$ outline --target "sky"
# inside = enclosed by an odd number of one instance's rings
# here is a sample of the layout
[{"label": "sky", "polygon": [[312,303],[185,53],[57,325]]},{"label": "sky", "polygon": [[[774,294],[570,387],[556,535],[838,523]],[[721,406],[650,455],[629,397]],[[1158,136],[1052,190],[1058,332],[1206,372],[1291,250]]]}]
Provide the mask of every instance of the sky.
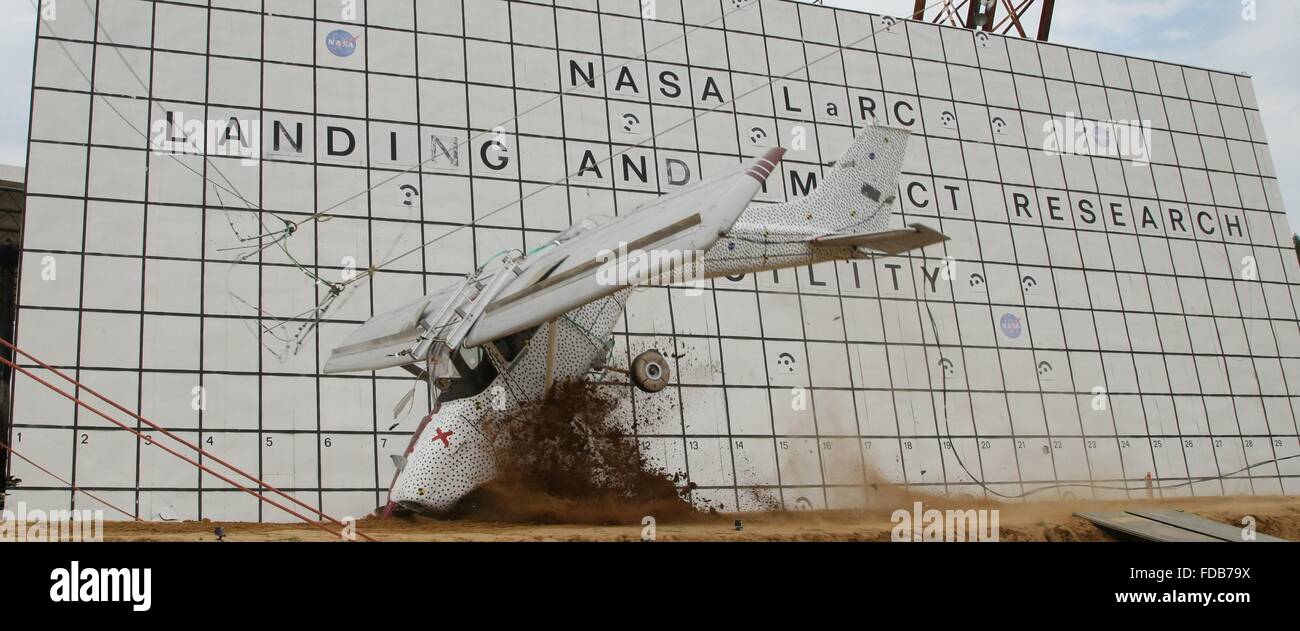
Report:
[{"label": "sky", "polygon": [[[1300,0],[1057,0],[1050,41],[1060,44],[1232,72],[1244,72],[1252,75],[1267,135],[1293,232],[1300,229],[1300,105]],[[34,29],[34,0],[2,0],[6,8],[0,27],[0,125],[0,164],[24,165],[30,95]],[[825,5],[899,16],[911,14],[913,0],[824,0]],[[1254,20],[1245,19],[1247,5],[1254,8]]]}]

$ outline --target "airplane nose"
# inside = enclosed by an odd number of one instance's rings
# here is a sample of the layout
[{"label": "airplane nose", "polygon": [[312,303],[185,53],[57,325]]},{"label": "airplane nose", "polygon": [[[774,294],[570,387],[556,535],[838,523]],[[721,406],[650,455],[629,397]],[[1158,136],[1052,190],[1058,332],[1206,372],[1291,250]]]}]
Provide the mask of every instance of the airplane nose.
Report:
[{"label": "airplane nose", "polygon": [[429,422],[424,425],[415,441],[415,446],[390,493],[390,500],[421,512],[439,513],[449,511],[464,495],[496,476],[496,468],[488,440],[477,427],[455,411],[445,408],[433,415]]}]

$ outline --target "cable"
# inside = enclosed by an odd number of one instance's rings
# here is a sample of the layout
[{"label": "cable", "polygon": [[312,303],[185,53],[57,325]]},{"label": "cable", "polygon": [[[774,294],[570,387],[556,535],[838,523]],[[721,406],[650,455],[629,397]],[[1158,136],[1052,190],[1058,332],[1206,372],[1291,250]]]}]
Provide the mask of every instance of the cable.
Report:
[{"label": "cable", "polygon": [[89,491],[83,489],[75,485],[25,456],[14,449],[8,444],[0,440],[0,448],[3,448],[16,457],[26,462],[42,472],[52,477],[56,480],[68,486],[72,492],[79,492],[122,514],[135,521],[141,521],[139,517],[122,509]]},{"label": "cable", "polygon": [[[947,373],[943,372],[942,385],[944,430],[953,455],[966,476],[988,493],[1007,499],[1022,499],[1047,490],[1067,488],[1090,488],[1096,490],[1135,491],[1175,489],[1201,482],[1223,480],[1258,467],[1299,458],[1300,454],[1271,459],[1250,465],[1229,473],[1195,478],[1165,485],[1141,486],[1136,487],[1104,485],[1093,482],[1062,482],[1041,486],[1032,490],[1015,494],[1003,493],[991,487],[971,472],[962,459],[951,434],[947,410]],[[936,322],[927,300],[925,306],[935,346],[941,350]]]},{"label": "cable", "polygon": [[[105,40],[110,44],[127,69],[139,84],[148,92],[149,87],[134,70],[103,25],[97,21],[97,30],[104,35]],[[225,188],[207,178],[201,173],[177,158],[176,154],[161,152],[170,157],[181,166],[198,176],[206,183],[210,183],[215,187],[225,190],[240,199],[250,210],[254,209],[252,203],[241,195],[235,190]],[[53,39],[60,47],[69,61],[89,86],[93,83],[91,77],[81,66],[68,50],[63,41],[59,39]],[[141,131],[106,98],[101,96],[103,103],[109,107],[129,128],[149,142],[149,137],[146,133]],[[229,184],[233,186],[229,179],[203,154],[204,160]],[[89,4],[86,0],[81,1],[91,15],[96,15],[96,11]],[[32,0],[33,7],[39,13],[41,9],[37,0]]]},{"label": "cable", "polygon": [[[283,243],[296,232],[297,226],[273,212],[255,206],[235,189],[235,185],[206,154],[199,154],[205,165],[218,175],[230,188],[221,185],[181,160],[176,153],[156,151],[200,178],[205,186],[210,184],[229,226],[237,239],[242,243],[274,237],[270,243],[224,248],[220,251],[247,249],[251,250],[235,258],[235,262],[243,262],[273,246],[278,246],[297,269],[319,284],[330,286],[332,290],[342,291],[336,284],[328,281],[297,261]],[[248,212],[267,213],[286,224],[284,229],[271,231],[260,216],[257,220],[263,229],[262,235],[245,236],[237,229],[221,194],[223,190],[241,200]],[[152,141],[146,133],[140,130],[106,97],[101,97],[102,104],[106,106],[132,130],[142,137],[148,145],[152,147]],[[54,40],[88,86],[93,83],[91,77],[71,54],[62,40]],[[111,46],[128,71],[140,86],[149,92],[149,87],[126,59],[118,47]],[[261,345],[283,362],[288,349],[282,352],[269,347],[260,334],[255,334]],[[102,23],[97,23],[97,29],[109,45],[116,43]],[[303,328],[299,334],[288,340],[272,335],[286,344],[293,344],[295,339],[301,347]],[[330,297],[323,307],[318,303],[316,323],[333,301]],[[241,303],[247,305],[247,301],[234,294],[227,282],[227,292]],[[91,14],[96,12],[83,0],[83,4]],[[270,331],[258,322],[265,332]],[[307,330],[314,330],[315,322]],[[400,241],[399,235],[392,248]]]},{"label": "cable", "polygon": [[[42,385],[78,405],[136,436],[140,440],[144,440],[148,444],[156,446],[169,454],[177,457],[205,472],[233,486],[239,490],[249,494],[307,523],[315,526],[335,536],[343,537],[341,532],[336,532],[321,522],[313,520],[267,497],[261,493],[247,488],[224,475],[146,436],[141,432],[112,417],[74,395],[52,384],[6,358],[0,355],[0,363],[36,381]],[[358,536],[373,540],[359,533]]]},{"label": "cable", "polygon": [[286,493],[209,452],[121,405],[97,391],[69,376],[65,373],[49,365],[5,339],[0,337],[0,345],[35,363],[43,369],[50,372],[82,390],[107,403],[114,408],[196,452],[201,456],[205,457],[282,497],[341,527],[346,527],[346,524]]},{"label": "cable", "polygon": [[[655,134],[644,140],[612,153],[610,157],[594,162],[597,167],[607,164],[635,148],[643,147],[645,143],[684,126],[693,123],[703,116],[717,111],[745,97],[772,86],[776,81],[786,79],[818,63],[842,53],[842,49],[856,45],[892,28],[897,22],[876,30],[865,36],[779,76],[773,77],[745,92],[706,110],[699,111],[691,117],[662,130],[657,130]],[[562,178],[543,185],[518,199],[495,209],[472,220],[457,225],[442,234],[398,255],[371,267],[364,272],[339,284],[344,288],[373,276],[377,272],[406,257],[425,250],[430,246],[472,225],[474,221],[481,221],[513,207],[553,187],[567,183],[576,173],[570,173]],[[369,188],[339,203],[344,203],[414,170],[423,165],[417,165]],[[741,5],[725,16],[753,5]],[[942,4],[944,0],[926,6],[926,10]],[[328,213],[330,209],[317,214],[322,215]]]},{"label": "cable", "polygon": [[[380,267],[373,266],[364,273],[341,283],[332,283],[296,260],[283,244],[300,227],[312,221],[325,222],[331,217],[330,213],[343,205],[403,176],[414,172],[437,157],[433,156],[423,162],[380,181],[303,219],[291,222],[273,213],[268,213],[286,224],[282,230],[271,230],[262,219],[258,217],[263,233],[246,237],[236,228],[221,197],[221,189],[226,191],[240,200],[248,211],[263,212],[237,191],[235,185],[206,154],[201,155],[205,165],[218,175],[230,188],[224,187],[183,162],[174,154],[167,153],[174,161],[212,185],[228,224],[241,244],[272,237],[271,242],[222,249],[222,251],[249,250],[235,259],[240,262],[246,261],[271,247],[278,247],[289,261],[303,273],[318,284],[329,286],[331,290],[328,296],[318,303],[311,320],[301,325],[292,338],[286,339],[275,334],[259,322],[262,331],[287,345],[283,352],[273,349],[258,335],[260,345],[283,362],[289,352],[296,354],[309,334],[316,329],[322,318],[345,287],[371,277]],[[735,13],[754,5],[741,3],[733,9],[706,23],[695,26],[647,51],[640,57],[630,62],[648,62],[650,54],[682,40],[698,30],[715,24]],[[495,125],[492,134],[527,115],[577,91],[580,87],[576,85]],[[137,83],[148,92],[149,87],[115,45],[114,50]],[[68,51],[62,41],[56,40],[66,56],[89,84],[90,78]],[[402,239],[408,225],[387,250],[385,266],[412,252],[388,260],[393,250]],[[116,43],[103,25],[97,21],[97,30],[108,44]],[[134,131],[127,118],[107,99],[103,102]],[[628,64],[620,64],[604,72],[600,79],[605,79]],[[551,184],[522,198],[520,202],[555,185]],[[482,217],[482,219],[513,206],[513,202]],[[469,143],[488,135],[484,132],[471,136]],[[81,1],[89,13],[96,14],[87,0]],[[467,223],[441,236],[446,236],[471,224]],[[235,295],[235,299],[248,306],[248,302]],[[425,249],[432,241],[421,246],[416,251]],[[136,130],[148,142],[148,135]],[[289,322],[291,318],[280,321],[281,325]],[[233,295],[233,291],[227,285],[227,292]]]},{"label": "cable", "polygon": [[[693,116],[667,128],[656,132],[653,136],[611,154],[609,158],[596,161],[595,166],[604,165],[633,149],[643,147],[644,143],[696,121],[703,116],[715,112],[743,98],[773,85],[776,81],[786,79],[820,62],[842,53],[842,48],[851,47],[893,27],[896,23],[876,31],[836,49],[829,53],[792,70],[786,74],[770,78],[767,82],[763,83],[712,108],[701,111]],[[510,203],[483,215],[479,219],[485,219],[510,208],[548,189],[565,183],[577,173],[573,173],[553,182],[548,183]],[[469,221],[459,225],[447,232],[373,268],[375,272],[389,264],[420,251],[450,235],[472,225]],[[941,0],[928,6],[926,10],[943,4],[946,0]]]},{"label": "cable", "polygon": [[[318,303],[311,320],[303,324],[291,339],[287,340],[273,333],[272,337],[293,346],[292,351],[296,354],[309,334],[316,329],[321,319],[344,290],[353,285],[373,277],[375,273],[388,266],[472,225],[475,220],[463,223],[442,234],[399,255],[370,266],[366,271],[340,283],[332,283],[324,279],[301,264],[289,253],[283,242],[309,221],[325,221],[331,212],[344,204],[402,176],[417,171],[426,161],[372,185],[322,211],[292,223],[277,216],[287,226],[281,231],[271,231],[259,217],[264,233],[249,238],[238,233],[229,217],[229,211],[223,207],[228,221],[239,240],[245,242],[269,236],[274,237],[271,243],[250,247],[255,249],[236,259],[243,262],[269,247],[277,246],[298,269],[319,284],[324,284],[330,287],[329,295]],[[617,152],[612,153],[610,157],[597,162],[596,166],[604,165],[631,150],[674,130],[694,122],[704,115],[716,112],[724,107],[774,84],[777,80],[786,79],[818,63],[842,53],[841,47],[831,52],[777,77],[772,78],[748,91],[707,110],[700,111],[690,118],[665,129],[657,131],[653,136]],[[651,49],[634,61],[647,62],[651,53],[685,38],[696,31],[714,24],[739,11],[753,7],[756,3],[739,3],[736,7],[705,24],[693,27],[682,34]],[[515,201],[476,218],[480,221],[512,207],[555,186],[566,183],[574,174],[568,174],[563,178],[540,187]],[[578,86],[573,87],[503,122],[497,129],[516,120],[577,90]],[[245,198],[237,192],[212,182],[215,194],[220,198],[220,190],[226,190],[244,202],[249,211],[258,210]],[[897,25],[896,20],[884,28],[873,31],[865,36],[847,44],[849,48]],[[235,186],[206,155],[202,158],[228,185]],[[291,349],[286,348],[284,352],[278,352],[268,347],[262,337],[258,334],[259,344],[282,360]],[[88,82],[88,76],[59,40],[63,52]],[[206,182],[212,181],[183,163],[175,155],[167,154],[175,161],[198,175]],[[123,57],[123,62],[142,87],[149,88]],[[109,44],[114,42],[100,23],[97,27]],[[106,103],[123,121],[128,120],[106,99]],[[602,78],[609,77],[622,65],[604,72]],[[940,0],[928,6],[926,10],[943,4],[944,0]],[[472,137],[469,142],[481,138],[487,134],[481,133]],[[248,302],[234,295],[234,298],[249,307]],[[258,326],[265,332],[270,332],[259,320]],[[93,12],[86,0],[82,0],[88,11]]]},{"label": "cable", "polygon": [[[490,135],[494,136],[501,135],[499,131],[508,124],[516,122],[525,116],[577,91],[580,87],[576,85],[496,125],[491,132],[482,132],[469,138],[466,143],[471,145],[474,141]],[[649,55],[669,45],[685,39],[692,33],[721,21],[733,14],[754,5],[745,3],[749,0],[743,0],[735,8],[706,23],[698,25],[679,36],[666,41],[648,51],[640,57],[633,59],[628,63],[649,62]],[[416,172],[421,167],[437,158],[432,155],[429,159],[376,184],[352,196],[347,198],[324,210],[301,221],[299,225],[328,214],[340,206],[398,178]],[[613,74],[617,70],[627,64],[620,64],[600,75],[602,80]],[[507,208],[515,204],[511,203]]]}]

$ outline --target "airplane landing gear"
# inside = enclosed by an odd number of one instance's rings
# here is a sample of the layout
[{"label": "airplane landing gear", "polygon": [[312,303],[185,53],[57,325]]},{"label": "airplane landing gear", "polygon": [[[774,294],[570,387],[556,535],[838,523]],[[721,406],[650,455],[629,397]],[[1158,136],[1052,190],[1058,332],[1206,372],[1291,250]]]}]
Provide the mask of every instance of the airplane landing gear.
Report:
[{"label": "airplane landing gear", "polygon": [[655,350],[649,350],[637,356],[633,361],[629,375],[634,385],[643,391],[649,393],[656,393],[663,390],[668,384],[670,376],[670,369],[668,363],[661,353]]}]

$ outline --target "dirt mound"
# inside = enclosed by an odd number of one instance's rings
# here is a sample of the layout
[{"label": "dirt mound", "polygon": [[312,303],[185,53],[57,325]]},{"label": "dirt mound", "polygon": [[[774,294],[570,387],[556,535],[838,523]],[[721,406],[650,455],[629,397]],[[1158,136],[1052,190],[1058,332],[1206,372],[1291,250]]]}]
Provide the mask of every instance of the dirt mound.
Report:
[{"label": "dirt mound", "polygon": [[[1260,533],[1300,541],[1300,497],[1269,497],[1191,497],[1163,499],[1099,500],[1038,503],[1024,502],[999,504],[1001,541],[1113,541],[1119,538],[1073,515],[1077,511],[1107,511],[1146,508],[1181,510],[1230,525],[1239,525],[1244,515],[1255,517]],[[855,511],[822,511],[798,513],[729,514],[725,519],[703,515],[674,525],[659,521],[658,541],[889,541],[895,525],[884,507]],[[420,516],[393,519],[367,518],[358,522],[358,530],[376,538],[391,541],[640,541],[642,529],[637,511],[626,512],[634,517],[613,525],[599,524],[525,523],[495,520],[451,520]],[[329,541],[338,539],[311,525],[296,523],[187,522],[107,522],[104,531],[106,541],[215,541],[214,526],[223,526],[227,541]],[[743,519],[744,529],[739,532],[732,527],[732,519]],[[949,508],[966,504],[954,503],[933,506]]]},{"label": "dirt mound", "polygon": [[686,498],[692,484],[655,466],[642,454],[635,436],[637,427],[621,427],[612,414],[619,403],[586,380],[558,384],[547,399],[523,407],[507,415],[493,415],[484,419],[482,430],[493,445],[498,468],[498,478],[463,499],[450,516],[461,519],[591,524],[639,524],[644,516],[653,516],[657,520],[683,520],[702,516]]}]

